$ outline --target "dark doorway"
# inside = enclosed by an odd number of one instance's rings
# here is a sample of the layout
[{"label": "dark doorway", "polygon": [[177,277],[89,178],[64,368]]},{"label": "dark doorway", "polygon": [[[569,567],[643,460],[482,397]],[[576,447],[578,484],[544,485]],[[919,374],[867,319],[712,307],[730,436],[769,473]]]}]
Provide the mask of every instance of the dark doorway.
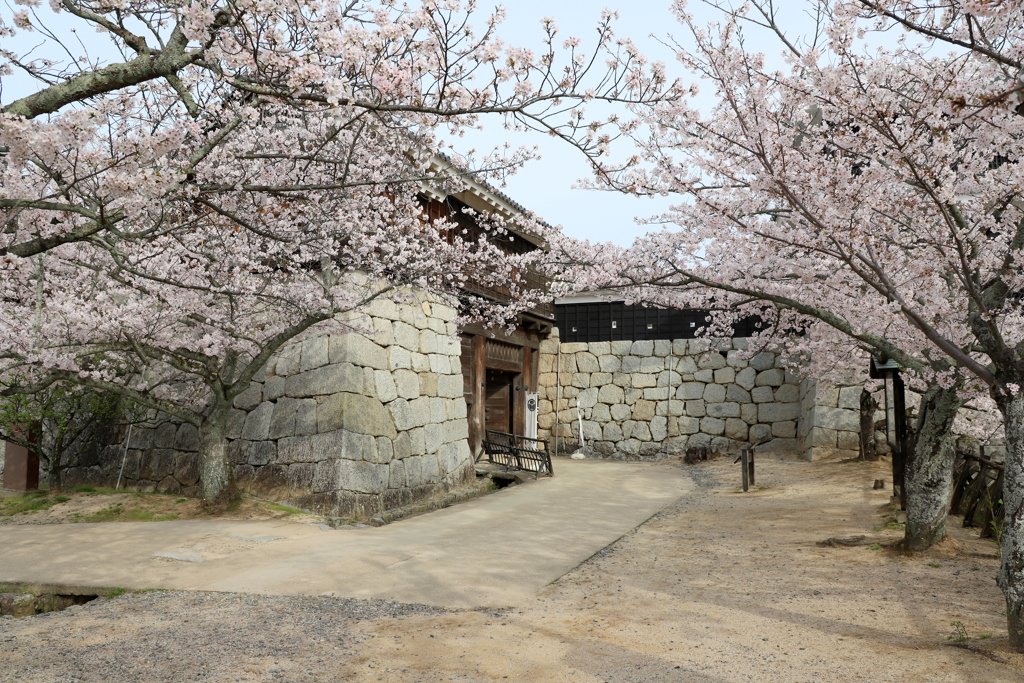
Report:
[{"label": "dark doorway", "polygon": [[486,372],[485,401],[485,429],[509,433],[513,432],[513,384],[515,375],[513,373],[489,369]]}]

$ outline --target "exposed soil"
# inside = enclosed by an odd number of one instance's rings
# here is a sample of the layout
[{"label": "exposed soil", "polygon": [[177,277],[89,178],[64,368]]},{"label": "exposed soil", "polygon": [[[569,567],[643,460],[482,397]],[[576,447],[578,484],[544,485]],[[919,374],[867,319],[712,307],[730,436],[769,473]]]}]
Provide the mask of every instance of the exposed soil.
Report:
[{"label": "exposed soil", "polygon": [[[995,544],[951,522],[952,538],[926,554],[905,555],[886,546],[902,536],[886,492],[871,489],[875,478],[889,479],[885,463],[812,463],[759,459],[757,491],[738,492],[739,470],[729,459],[687,467],[699,484],[693,492],[543,590],[529,604],[513,610],[445,610],[375,601],[178,592],[129,594],[52,614],[0,621],[0,681],[410,681],[725,682],[867,681],[992,683],[1024,680],[1024,655],[1008,651],[1002,597],[993,580],[998,564]],[[857,545],[818,546],[829,537],[850,541]]]},{"label": "exposed soil", "polygon": [[298,521],[312,520],[314,516],[272,503],[252,498],[244,498],[230,509],[212,514],[204,509],[198,499],[155,493],[121,492],[90,487],[79,487],[86,490],[66,491],[59,494],[42,491],[25,494],[6,492],[0,493],[0,524],[54,524],[84,522],[119,522],[162,521],[178,519],[222,519],[249,520],[294,518]]}]

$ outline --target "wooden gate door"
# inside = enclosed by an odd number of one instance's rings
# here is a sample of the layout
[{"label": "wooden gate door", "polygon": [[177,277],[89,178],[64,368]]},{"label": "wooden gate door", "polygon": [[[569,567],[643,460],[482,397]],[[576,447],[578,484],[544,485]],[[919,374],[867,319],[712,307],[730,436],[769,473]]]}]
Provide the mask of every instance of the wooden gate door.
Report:
[{"label": "wooden gate door", "polygon": [[485,402],[485,429],[509,433],[513,431],[513,389],[514,373],[488,369],[486,373]]}]

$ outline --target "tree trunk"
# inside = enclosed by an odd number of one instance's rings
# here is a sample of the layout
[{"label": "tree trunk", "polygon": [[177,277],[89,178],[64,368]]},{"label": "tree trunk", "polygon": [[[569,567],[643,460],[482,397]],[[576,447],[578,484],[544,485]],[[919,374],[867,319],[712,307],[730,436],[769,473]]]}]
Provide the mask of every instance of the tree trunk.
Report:
[{"label": "tree trunk", "polygon": [[1003,415],[1007,450],[1003,482],[1004,524],[1001,540],[1001,563],[997,581],[1004,594],[1007,608],[1006,612],[1010,645],[1020,652],[1024,652],[1024,395],[1019,390],[1016,396],[1003,398],[997,402]]},{"label": "tree trunk", "polygon": [[874,415],[878,405],[870,393],[865,389],[861,392],[860,405],[860,460],[873,461],[879,459],[874,439]]},{"label": "tree trunk", "polygon": [[216,405],[204,419],[199,428],[199,463],[203,505],[208,508],[225,508],[236,501],[240,495],[234,485],[233,469],[228,456],[226,433],[227,419],[231,404]]},{"label": "tree trunk", "polygon": [[952,486],[955,445],[952,433],[953,422],[964,400],[958,396],[957,388],[947,389],[931,384],[922,398],[915,440],[906,465],[905,483],[907,494],[907,518],[904,543],[907,549],[917,551],[926,550],[945,537]]}]

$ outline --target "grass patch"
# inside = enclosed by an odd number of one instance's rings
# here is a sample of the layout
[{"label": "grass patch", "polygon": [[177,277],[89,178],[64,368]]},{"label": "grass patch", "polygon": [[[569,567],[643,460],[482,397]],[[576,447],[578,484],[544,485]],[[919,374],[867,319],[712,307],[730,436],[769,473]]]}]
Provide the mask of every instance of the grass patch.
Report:
[{"label": "grass patch", "polygon": [[128,592],[128,589],[124,588],[116,587],[118,588],[112,588],[107,591],[105,595],[106,598],[109,599],[122,595]]},{"label": "grass patch", "polygon": [[126,522],[143,521],[168,521],[180,518],[175,514],[158,514],[152,510],[136,509],[125,509],[119,502],[117,505],[102,509],[91,515],[78,517],[77,522],[111,522],[122,521]]},{"label": "grass patch", "polygon": [[36,492],[22,497],[9,499],[0,504],[0,515],[8,517],[12,517],[19,514],[28,514],[32,512],[48,509],[57,502],[63,502],[49,499],[44,493]]},{"label": "grass patch", "polygon": [[927,566],[935,568],[941,568],[943,565],[941,563],[929,562],[931,563],[927,563]]},{"label": "grass patch", "polygon": [[873,550],[880,550],[882,546],[878,543],[876,543],[869,546],[868,545],[868,549]]},{"label": "grass patch", "polygon": [[188,499],[186,498],[180,498],[176,500],[175,499],[175,504],[179,504],[182,503],[187,502]]},{"label": "grass patch", "polygon": [[93,486],[89,485],[83,485],[79,486],[73,487],[73,491],[81,493],[95,493],[97,489]]},{"label": "grass patch", "polygon": [[272,510],[285,512],[293,514],[305,514],[304,511],[300,510],[287,506],[276,503],[270,502],[265,502],[265,505]]},{"label": "grass patch", "polygon": [[60,495],[54,497],[54,499],[53,499],[55,503],[61,503],[66,502],[71,499],[69,498],[71,497]]}]

